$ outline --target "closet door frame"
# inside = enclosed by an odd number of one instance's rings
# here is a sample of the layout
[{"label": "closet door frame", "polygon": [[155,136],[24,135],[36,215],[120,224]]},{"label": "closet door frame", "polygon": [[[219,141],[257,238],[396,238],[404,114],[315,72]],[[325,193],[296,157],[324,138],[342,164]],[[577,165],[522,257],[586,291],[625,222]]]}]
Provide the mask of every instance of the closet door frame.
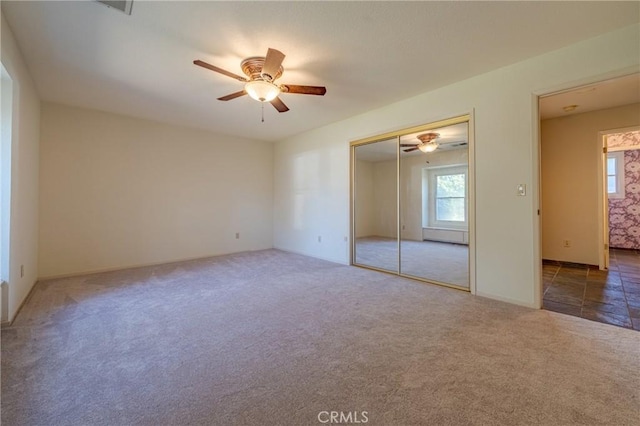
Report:
[{"label": "closet door frame", "polygon": [[[475,179],[475,144],[474,115],[472,110],[471,112],[446,119],[430,122],[426,124],[401,129],[356,140],[350,142],[350,236],[351,240],[350,249],[350,264],[356,266],[401,276],[412,279],[465,291],[476,294],[476,229],[475,210],[476,202]],[[464,122],[468,123],[468,163],[469,207],[468,211],[469,217],[469,255],[468,259],[469,265],[469,289],[463,288],[459,286],[403,274],[401,267],[401,228],[400,181],[400,137],[412,133],[423,132]],[[355,234],[355,170],[356,164],[355,147],[391,139],[395,137],[397,141],[396,170],[396,206],[398,257],[399,272],[392,272],[382,269],[356,263],[354,258],[356,241]]]}]

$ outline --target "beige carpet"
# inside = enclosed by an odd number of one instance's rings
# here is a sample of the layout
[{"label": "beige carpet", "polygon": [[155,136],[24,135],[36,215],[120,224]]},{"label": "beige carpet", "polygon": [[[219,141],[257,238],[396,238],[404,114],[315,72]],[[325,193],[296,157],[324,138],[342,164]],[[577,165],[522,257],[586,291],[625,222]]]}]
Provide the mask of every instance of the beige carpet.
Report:
[{"label": "beige carpet", "polygon": [[2,425],[318,425],[321,411],[367,412],[368,425],[638,425],[640,397],[640,333],[542,310],[533,310],[472,296],[467,293],[354,267],[344,266],[274,250],[268,250],[183,263],[43,282],[39,283],[13,325],[2,330]]},{"label": "beige carpet", "polygon": [[469,289],[469,249],[467,245],[430,241],[422,241],[402,240],[400,247],[400,259],[398,259],[398,245],[396,239],[381,237],[361,237],[356,240],[355,259],[357,264],[398,272],[398,264],[400,260],[400,272],[405,275],[418,277],[433,281],[455,285]]}]

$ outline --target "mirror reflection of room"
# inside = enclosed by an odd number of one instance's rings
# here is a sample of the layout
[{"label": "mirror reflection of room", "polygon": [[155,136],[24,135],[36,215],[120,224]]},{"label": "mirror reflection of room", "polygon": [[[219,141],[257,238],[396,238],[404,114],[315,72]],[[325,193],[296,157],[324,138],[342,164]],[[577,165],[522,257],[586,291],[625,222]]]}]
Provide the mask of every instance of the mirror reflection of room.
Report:
[{"label": "mirror reflection of room", "polygon": [[400,173],[400,226],[401,230],[400,257],[401,274],[418,277],[437,282],[468,288],[469,284],[469,229],[468,122],[453,125],[418,133],[401,136]]},{"label": "mirror reflection of room", "polygon": [[394,272],[399,272],[398,245],[397,205],[397,138],[390,139],[367,144],[355,147],[354,206],[354,226],[355,232],[354,263],[362,265]]},{"label": "mirror reflection of room", "polygon": [[353,264],[382,270],[469,290],[469,126],[467,120],[451,125],[394,136],[384,140],[355,144],[353,152],[353,227],[354,233]]}]

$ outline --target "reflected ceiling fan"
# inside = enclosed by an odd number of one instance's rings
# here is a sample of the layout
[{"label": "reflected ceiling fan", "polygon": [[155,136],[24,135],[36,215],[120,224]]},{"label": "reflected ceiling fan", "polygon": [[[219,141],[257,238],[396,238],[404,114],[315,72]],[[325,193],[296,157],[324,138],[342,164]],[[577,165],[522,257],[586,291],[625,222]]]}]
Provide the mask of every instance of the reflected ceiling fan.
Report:
[{"label": "reflected ceiling fan", "polygon": [[400,146],[404,148],[409,148],[402,151],[406,152],[411,152],[417,150],[419,150],[425,153],[432,152],[436,150],[439,145],[436,140],[439,138],[440,134],[431,132],[422,134],[416,136],[420,142],[417,144],[400,144]]},{"label": "reflected ceiling fan", "polygon": [[289,109],[278,96],[282,93],[316,95],[323,96],[326,92],[326,88],[321,86],[308,86],[284,84],[275,83],[284,71],[281,65],[285,57],[283,53],[275,49],[269,48],[266,57],[252,57],[245,59],[241,62],[241,67],[246,77],[240,76],[200,60],[194,60],[194,64],[230,77],[245,83],[243,90],[218,98],[221,101],[228,101],[248,94],[252,98],[262,103],[269,102],[281,113],[288,111]]}]

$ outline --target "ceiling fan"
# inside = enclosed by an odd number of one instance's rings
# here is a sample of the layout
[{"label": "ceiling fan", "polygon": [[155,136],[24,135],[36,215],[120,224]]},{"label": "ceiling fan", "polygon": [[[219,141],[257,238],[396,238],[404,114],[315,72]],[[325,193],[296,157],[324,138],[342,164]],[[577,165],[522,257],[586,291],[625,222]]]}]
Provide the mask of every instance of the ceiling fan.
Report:
[{"label": "ceiling fan", "polygon": [[308,86],[285,84],[277,84],[276,81],[284,71],[281,65],[285,57],[283,53],[275,49],[268,48],[266,57],[252,57],[245,59],[241,62],[241,67],[246,77],[240,76],[200,60],[194,60],[194,64],[213,71],[217,72],[245,83],[243,90],[218,98],[221,101],[228,101],[248,94],[252,98],[260,102],[269,102],[281,113],[290,110],[278,96],[282,93],[317,95],[323,96],[326,92],[326,88],[321,86]]},{"label": "ceiling fan", "polygon": [[425,153],[432,152],[436,150],[439,145],[436,140],[441,135],[438,133],[425,133],[416,136],[420,143],[416,144],[401,144],[400,147],[407,147],[409,148],[402,151],[407,152],[411,152],[417,150],[419,150]]}]

